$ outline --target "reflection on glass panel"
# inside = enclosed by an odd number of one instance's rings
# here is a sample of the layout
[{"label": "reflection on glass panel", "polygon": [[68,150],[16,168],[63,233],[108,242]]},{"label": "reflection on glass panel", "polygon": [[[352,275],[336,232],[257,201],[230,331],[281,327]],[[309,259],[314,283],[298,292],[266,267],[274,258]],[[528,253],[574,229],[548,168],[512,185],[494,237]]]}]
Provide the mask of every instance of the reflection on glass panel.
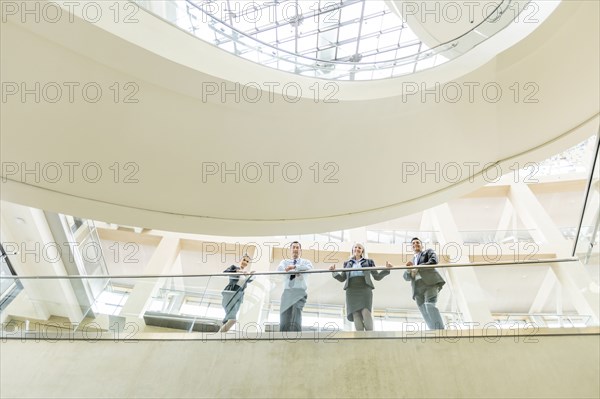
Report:
[{"label": "reflection on glass panel", "polygon": [[16,274],[11,264],[10,259],[11,254],[6,253],[3,246],[0,244],[0,309],[4,309],[16,296],[21,291],[22,287],[18,279],[11,278],[16,275]]},{"label": "reflection on glass panel", "polygon": [[124,304],[127,300],[131,290],[131,287],[109,284],[96,300],[93,306],[93,311],[98,314],[118,315],[122,309]]}]

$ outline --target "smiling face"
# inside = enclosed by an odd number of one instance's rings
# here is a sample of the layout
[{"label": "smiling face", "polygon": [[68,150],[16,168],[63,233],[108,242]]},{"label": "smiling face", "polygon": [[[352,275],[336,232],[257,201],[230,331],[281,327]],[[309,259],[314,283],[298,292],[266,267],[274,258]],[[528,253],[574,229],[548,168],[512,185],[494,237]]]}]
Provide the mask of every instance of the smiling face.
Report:
[{"label": "smiling face", "polygon": [[364,247],[360,244],[355,244],[353,247],[353,255],[356,260],[357,258],[357,260],[362,258],[364,253]]},{"label": "smiling face", "polygon": [[417,253],[422,251],[422,244],[420,240],[418,239],[414,239],[411,241],[412,247],[414,252]]},{"label": "smiling face", "polygon": [[299,258],[301,250],[301,247],[299,243],[295,242],[296,243],[292,243],[290,247],[291,250],[292,258],[295,259]]},{"label": "smiling face", "polygon": [[240,263],[240,267],[243,269],[244,269],[250,264],[251,260],[249,256],[244,256],[241,261]]}]

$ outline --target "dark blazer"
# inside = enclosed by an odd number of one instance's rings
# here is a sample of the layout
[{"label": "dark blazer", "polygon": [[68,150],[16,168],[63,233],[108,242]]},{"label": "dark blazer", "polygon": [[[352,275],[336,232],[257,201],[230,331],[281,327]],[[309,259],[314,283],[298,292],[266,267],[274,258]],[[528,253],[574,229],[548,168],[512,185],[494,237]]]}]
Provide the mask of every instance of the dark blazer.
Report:
[{"label": "dark blazer", "polygon": [[[254,280],[254,277],[249,277],[243,286],[236,285],[239,281],[240,277],[239,275],[234,275],[229,277],[229,284],[223,290],[233,291],[244,290],[247,286],[247,284]],[[240,266],[232,265],[222,272],[227,273],[237,273],[241,270]]]},{"label": "dark blazer", "polygon": [[[437,285],[441,289],[445,283],[445,281],[440,274],[435,268],[425,268],[427,269],[419,268],[419,273],[424,283],[428,286],[433,286]],[[418,263],[418,265],[434,265],[438,263],[437,255],[433,249],[427,249],[421,253]],[[410,270],[406,270],[403,276],[406,281],[411,281],[413,299],[415,298],[416,290],[416,280],[411,275]]]},{"label": "dark blazer", "polygon": [[[375,270],[359,270],[364,273],[365,283],[370,287],[374,289],[375,288],[371,278],[371,274],[374,279],[378,281],[382,279],[386,276],[390,274],[390,270],[383,270],[379,271]],[[333,277],[337,280],[341,282],[345,281],[344,290],[348,289],[349,277],[349,272],[334,272]],[[362,258],[360,264],[361,262],[361,268],[375,267],[374,261],[370,259],[366,259]],[[343,269],[352,269],[356,271],[360,271],[357,269],[353,269],[352,266],[352,260],[347,260],[349,261],[344,262]]]}]

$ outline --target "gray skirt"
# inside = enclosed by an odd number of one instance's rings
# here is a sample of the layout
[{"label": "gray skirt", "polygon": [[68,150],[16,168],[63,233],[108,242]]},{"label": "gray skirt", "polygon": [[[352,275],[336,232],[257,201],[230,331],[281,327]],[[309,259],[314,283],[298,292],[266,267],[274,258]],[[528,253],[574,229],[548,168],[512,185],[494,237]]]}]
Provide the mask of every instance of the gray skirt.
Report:
[{"label": "gray skirt", "polygon": [[223,320],[223,324],[228,320],[236,320],[238,312],[243,300],[244,294],[243,290],[234,291],[224,290],[222,292],[222,305],[224,309],[226,314]]},{"label": "gray skirt", "polygon": [[350,278],[348,283],[348,287],[346,290],[346,305],[347,319],[354,322],[353,313],[365,309],[372,310],[372,298],[373,300],[372,288],[366,284],[364,277],[359,276]]}]

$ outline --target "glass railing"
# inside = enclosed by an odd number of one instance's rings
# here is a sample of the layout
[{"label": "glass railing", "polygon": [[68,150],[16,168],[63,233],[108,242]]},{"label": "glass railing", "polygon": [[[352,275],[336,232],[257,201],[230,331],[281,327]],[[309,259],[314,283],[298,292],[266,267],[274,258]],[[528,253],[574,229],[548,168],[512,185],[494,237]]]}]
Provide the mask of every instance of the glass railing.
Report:
[{"label": "glass railing", "polygon": [[591,164],[588,168],[589,177],[582,208],[579,224],[574,236],[573,256],[578,256],[585,265],[598,265],[600,249],[599,241],[600,217],[600,181],[599,177],[600,159],[600,132],[596,136],[596,140]]},{"label": "glass railing", "polygon": [[[180,333],[196,333],[251,338],[266,333],[311,337],[311,334],[362,330],[378,332],[393,332],[422,331],[428,329],[420,310],[412,298],[411,283],[403,278],[406,267],[378,267],[368,270],[389,273],[380,279],[370,278],[375,289],[358,288],[355,277],[345,292],[343,283],[333,278],[332,272],[327,269],[296,273],[288,272],[257,272],[243,275],[246,279],[243,290],[233,290],[230,278],[240,274],[227,274],[159,276],[111,276],[103,293],[97,297],[90,308],[80,306],[73,292],[73,282],[101,278],[72,276],[16,278],[24,288],[17,299],[2,311],[2,333],[6,337],[43,333],[48,330],[84,334],[89,337],[110,334],[123,338],[141,333],[165,333],[164,338]],[[531,288],[531,281],[541,281],[553,262],[572,262],[575,258],[514,263],[437,265],[437,269],[447,282],[437,297],[437,307],[446,329],[455,330],[479,328],[514,329],[534,327],[580,327],[594,325],[590,315],[579,315],[573,309],[564,308],[565,314],[519,314],[519,308],[528,308],[537,291]],[[493,293],[488,306],[496,311],[486,320],[467,319],[458,302],[452,283],[461,279],[447,277],[458,268],[471,266],[475,271],[483,292]],[[371,317],[361,312],[362,324],[354,310],[370,306],[372,310]],[[229,323],[229,331],[220,331],[228,320],[237,320]],[[521,289],[524,283],[532,294],[526,296]]]},{"label": "glass railing", "polygon": [[[159,1],[137,0],[137,4],[170,23],[226,51],[259,64],[304,76],[334,80],[373,80],[405,75],[436,66],[467,52],[518,20],[531,1],[502,0],[494,7],[488,8],[482,21],[466,32],[452,40],[429,48],[412,33],[400,17],[396,17],[382,2],[382,10],[372,16],[389,15],[397,19],[395,25],[370,32],[361,32],[368,14],[354,18],[362,23],[361,27],[347,26],[352,20],[344,21],[338,17],[335,23],[325,29],[320,25],[337,12],[363,2],[354,0],[338,2],[315,2],[311,5],[302,4],[301,11],[296,6],[294,15],[282,11],[277,7],[285,8],[291,4],[277,2],[267,2],[245,11],[247,3],[206,1]],[[361,41],[360,52],[340,59],[332,59],[331,51],[323,50],[318,46],[326,47],[325,43],[332,44],[333,51],[348,45],[358,48],[356,41],[340,42],[340,37],[348,33],[348,27],[356,30]],[[402,43],[390,43],[382,48],[376,39],[390,30],[407,30],[405,35],[412,39]],[[315,18],[317,28],[313,29],[314,38],[299,34],[297,26]],[[311,38],[318,45],[315,53],[323,58],[301,54],[304,43]],[[295,32],[290,40],[281,40],[279,30],[286,26]],[[241,18],[245,23],[234,23]],[[375,44],[368,45],[370,38]]]}]

